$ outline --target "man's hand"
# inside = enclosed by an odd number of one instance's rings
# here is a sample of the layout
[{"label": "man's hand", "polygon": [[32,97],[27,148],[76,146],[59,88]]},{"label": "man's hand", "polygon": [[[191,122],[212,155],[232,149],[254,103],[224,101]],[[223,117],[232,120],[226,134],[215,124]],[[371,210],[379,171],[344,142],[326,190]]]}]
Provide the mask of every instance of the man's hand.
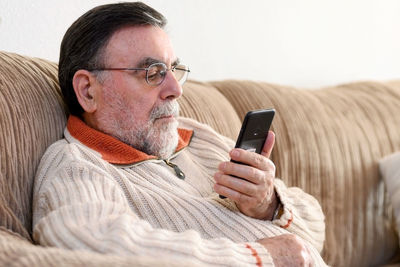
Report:
[{"label": "man's hand", "polygon": [[214,190],[218,193],[231,199],[235,202],[239,210],[244,214],[251,217],[259,219],[267,219],[271,220],[278,203],[274,188],[275,166],[269,158],[275,141],[275,134],[271,131],[269,131],[268,137],[265,143],[261,155],[241,149],[233,149],[230,153],[232,160],[244,163],[245,165],[232,162],[222,162],[219,166],[219,170],[214,176],[215,181]]},{"label": "man's hand", "polygon": [[279,267],[282,266],[303,266],[308,267],[313,265],[309,250],[301,239],[295,235],[291,234],[286,234],[282,235],[269,238],[265,238],[257,241],[263,245],[268,251],[273,259],[275,266]]}]

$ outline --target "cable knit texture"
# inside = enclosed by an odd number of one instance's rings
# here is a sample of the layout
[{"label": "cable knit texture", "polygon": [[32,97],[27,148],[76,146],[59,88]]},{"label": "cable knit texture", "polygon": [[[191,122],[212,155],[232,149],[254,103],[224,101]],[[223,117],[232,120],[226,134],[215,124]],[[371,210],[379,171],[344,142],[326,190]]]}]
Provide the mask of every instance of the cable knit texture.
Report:
[{"label": "cable knit texture", "polygon": [[[279,196],[284,206],[284,213],[280,219],[272,222],[254,219],[241,214],[233,202],[228,199],[222,200],[213,190],[214,182],[212,176],[217,170],[218,163],[227,159],[228,152],[233,146],[233,141],[218,134],[209,127],[189,119],[180,118],[180,127],[195,131],[189,146],[173,155],[171,159],[186,175],[185,180],[178,179],[174,171],[160,159],[147,159],[143,161],[139,156],[133,164],[115,165],[101,158],[103,150],[112,151],[106,148],[96,151],[80,142],[82,136],[72,136],[68,130],[73,127],[68,126],[65,132],[66,139],[57,142],[49,148],[39,166],[34,188],[33,211],[33,238],[42,245],[76,249],[86,249],[103,253],[110,253],[124,255],[148,255],[154,257],[172,257],[191,261],[202,265],[239,266],[273,266],[272,258],[264,247],[255,241],[262,238],[288,233],[295,233],[304,239],[317,266],[326,266],[319,254],[324,242],[324,217],[319,204],[314,198],[297,188],[288,188],[277,178],[275,185]],[[115,155],[119,158],[125,157],[116,150]]]}]

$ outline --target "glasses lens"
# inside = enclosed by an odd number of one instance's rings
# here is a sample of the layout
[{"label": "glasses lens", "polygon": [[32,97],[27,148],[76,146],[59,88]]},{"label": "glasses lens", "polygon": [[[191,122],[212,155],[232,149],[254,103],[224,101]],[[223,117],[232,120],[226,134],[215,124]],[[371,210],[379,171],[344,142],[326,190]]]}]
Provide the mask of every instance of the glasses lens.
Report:
[{"label": "glasses lens", "polygon": [[181,85],[184,84],[187,78],[188,74],[189,71],[187,66],[183,65],[177,65],[173,70],[174,75],[176,79]]},{"label": "glasses lens", "polygon": [[[147,69],[146,78],[146,80],[149,85],[153,85],[156,86],[161,84],[164,80],[169,69],[167,67],[164,63],[155,63],[150,65]],[[184,84],[187,78],[189,70],[187,66],[183,65],[178,65],[170,69],[178,82],[182,85]]]},{"label": "glasses lens", "polygon": [[166,65],[162,63],[156,63],[154,64],[153,64],[148,67],[146,79],[149,85],[158,85],[162,83],[166,75],[167,69]]}]

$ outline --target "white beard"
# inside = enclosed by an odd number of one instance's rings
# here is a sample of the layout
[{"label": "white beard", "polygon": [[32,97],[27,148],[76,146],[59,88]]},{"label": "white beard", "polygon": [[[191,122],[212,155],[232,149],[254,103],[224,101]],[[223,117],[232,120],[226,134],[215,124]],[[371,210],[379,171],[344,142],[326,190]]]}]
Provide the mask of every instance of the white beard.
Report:
[{"label": "white beard", "polygon": [[169,123],[164,123],[158,126],[152,123],[152,127],[149,127],[147,132],[145,136],[140,150],[150,155],[155,155],[164,159],[168,158],[172,155],[175,150],[177,146],[179,137],[177,129],[178,125],[178,122],[175,118],[174,121]]},{"label": "white beard", "polygon": [[[173,100],[161,105],[155,106],[151,112],[149,120],[145,123],[139,123],[134,120],[133,114],[128,114],[123,104],[119,101],[114,102],[113,108],[119,111],[119,115],[117,118],[105,117],[101,118],[109,130],[108,132],[104,131],[125,143],[149,155],[153,155],[165,159],[169,158],[174,152],[178,143],[179,137],[177,129],[178,125],[176,118],[179,114],[179,105],[176,100]],[[162,120],[158,120],[160,117],[169,116],[171,115],[175,118],[166,122]],[[132,123],[131,127],[127,127],[127,121]]]}]

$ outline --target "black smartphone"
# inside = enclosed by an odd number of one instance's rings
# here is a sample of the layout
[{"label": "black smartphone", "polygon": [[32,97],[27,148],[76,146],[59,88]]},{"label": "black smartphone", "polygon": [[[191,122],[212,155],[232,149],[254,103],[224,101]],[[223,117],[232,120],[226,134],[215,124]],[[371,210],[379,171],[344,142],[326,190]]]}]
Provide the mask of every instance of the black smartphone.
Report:
[{"label": "black smartphone", "polygon": [[[275,114],[275,109],[264,109],[260,110],[249,111],[245,116],[239,135],[236,142],[235,148],[239,148],[261,154],[262,149],[265,142],[267,138],[270,127]],[[231,161],[242,164],[243,163],[231,160]],[[220,198],[227,198],[221,195],[220,195]]]}]

